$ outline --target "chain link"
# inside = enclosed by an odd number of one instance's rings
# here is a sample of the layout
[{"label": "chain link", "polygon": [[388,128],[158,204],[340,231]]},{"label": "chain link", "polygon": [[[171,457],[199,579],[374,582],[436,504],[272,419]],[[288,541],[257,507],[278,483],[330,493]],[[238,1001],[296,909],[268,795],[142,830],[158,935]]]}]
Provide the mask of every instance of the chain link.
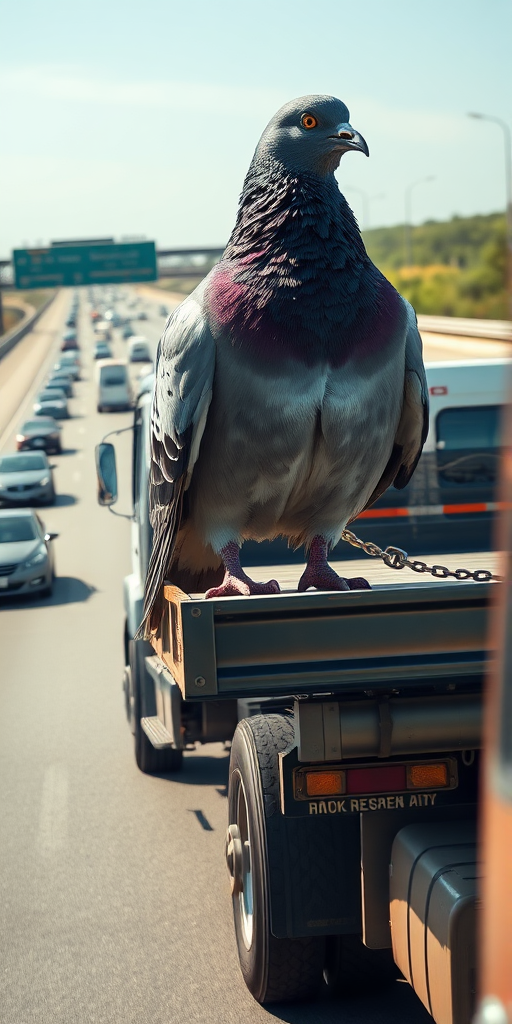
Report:
[{"label": "chain link", "polygon": [[502,582],[504,577],[494,574],[488,570],[472,570],[461,568],[453,570],[441,565],[428,566],[426,562],[409,557],[407,552],[397,547],[392,546],[382,549],[374,543],[361,541],[352,531],[345,529],[342,533],[341,538],[354,547],[359,549],[369,556],[381,558],[388,567],[398,570],[406,567],[418,573],[427,573],[438,579],[445,579],[451,577],[457,580],[473,580],[479,582],[497,581]]}]

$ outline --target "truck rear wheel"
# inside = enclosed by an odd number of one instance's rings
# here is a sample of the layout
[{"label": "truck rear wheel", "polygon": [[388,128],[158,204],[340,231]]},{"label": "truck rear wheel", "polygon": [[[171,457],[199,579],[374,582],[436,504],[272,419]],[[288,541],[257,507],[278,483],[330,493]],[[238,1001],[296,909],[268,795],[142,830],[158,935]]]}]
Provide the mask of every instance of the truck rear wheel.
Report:
[{"label": "truck rear wheel", "polygon": [[255,999],[261,1003],[289,1001],[313,997],[321,984],[325,953],[325,937],[277,938],[272,935],[270,925],[269,870],[266,836],[266,818],[279,813],[279,785],[278,752],[285,750],[293,739],[293,727],[288,717],[283,715],[262,715],[240,722],[234,735],[231,753],[228,800],[230,824],[227,835],[226,854],[231,878],[234,922],[240,965],[245,982]]},{"label": "truck rear wheel", "polygon": [[136,645],[134,641],[130,641],[129,645],[130,667],[130,685],[132,689],[133,727],[136,764],[144,774],[156,774],[175,773],[181,771],[183,764],[183,750],[171,748],[155,749],[141,726],[141,717],[149,717],[156,714],[154,695],[150,690],[153,685],[152,680],[145,678],[146,672],[140,665],[140,660],[137,656]]}]

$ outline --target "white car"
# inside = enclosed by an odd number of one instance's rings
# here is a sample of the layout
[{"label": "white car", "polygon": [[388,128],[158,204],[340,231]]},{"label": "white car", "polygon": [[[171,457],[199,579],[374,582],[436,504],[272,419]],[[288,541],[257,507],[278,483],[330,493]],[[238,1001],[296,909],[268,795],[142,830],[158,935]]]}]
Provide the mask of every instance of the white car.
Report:
[{"label": "white car", "polygon": [[94,332],[97,337],[103,340],[110,341],[112,340],[111,323],[105,320],[101,320],[96,322],[94,326]]},{"label": "white car", "polygon": [[139,362],[153,363],[152,356],[147,339],[141,336],[134,336],[129,340],[128,347],[128,359],[130,363]]},{"label": "white car", "polygon": [[96,362],[96,377],[98,386],[97,407],[97,412],[114,411],[122,411],[131,409],[133,405],[133,399],[126,360],[106,359]]}]

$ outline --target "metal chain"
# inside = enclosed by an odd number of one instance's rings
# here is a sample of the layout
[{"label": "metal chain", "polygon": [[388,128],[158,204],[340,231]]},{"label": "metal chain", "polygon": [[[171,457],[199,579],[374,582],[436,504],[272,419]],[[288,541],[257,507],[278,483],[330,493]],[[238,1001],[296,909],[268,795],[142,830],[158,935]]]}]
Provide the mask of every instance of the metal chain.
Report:
[{"label": "metal chain", "polygon": [[502,582],[504,577],[494,574],[488,570],[477,570],[473,571],[463,568],[451,570],[444,566],[438,565],[429,566],[423,561],[409,558],[408,553],[402,549],[390,545],[384,550],[374,543],[361,541],[352,531],[345,529],[341,535],[342,539],[354,547],[359,549],[369,556],[381,558],[388,567],[398,570],[406,567],[418,573],[430,573],[434,578],[444,579],[452,577],[458,580],[466,580],[470,579],[478,582],[497,581]]}]

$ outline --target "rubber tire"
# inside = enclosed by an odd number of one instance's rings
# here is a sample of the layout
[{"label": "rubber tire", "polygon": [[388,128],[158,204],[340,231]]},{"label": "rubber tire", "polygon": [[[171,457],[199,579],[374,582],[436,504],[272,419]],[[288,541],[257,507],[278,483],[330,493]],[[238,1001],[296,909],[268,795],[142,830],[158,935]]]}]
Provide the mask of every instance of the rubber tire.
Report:
[{"label": "rubber tire", "polygon": [[156,713],[156,708],[148,706],[150,702],[150,695],[146,691],[146,687],[153,686],[152,680],[141,679],[142,671],[140,664],[141,659],[137,658],[135,641],[131,640],[129,644],[129,654],[131,683],[133,694],[133,710],[134,718],[133,727],[136,764],[144,774],[161,774],[178,773],[183,768],[183,750],[168,748],[158,750],[154,748],[141,726],[140,721],[142,717],[150,717]]},{"label": "rubber tire", "polygon": [[244,788],[251,846],[251,870],[253,878],[253,931],[250,949],[245,944],[239,896],[233,896],[233,914],[240,966],[247,987],[259,1003],[284,1002],[314,998],[322,982],[325,953],[325,937],[276,938],[270,931],[269,877],[271,869],[267,852],[265,807],[268,817],[279,813],[279,776],[278,753],[286,749],[293,740],[293,726],[288,716],[273,714],[254,716],[239,723],[234,735],[231,751],[228,797],[229,822],[237,825],[238,791],[241,779]]},{"label": "rubber tire", "polygon": [[374,950],[365,946],[358,935],[341,935],[328,937],[324,976],[329,992],[333,995],[348,995],[377,990],[394,982],[400,973],[393,959],[391,949]]}]

